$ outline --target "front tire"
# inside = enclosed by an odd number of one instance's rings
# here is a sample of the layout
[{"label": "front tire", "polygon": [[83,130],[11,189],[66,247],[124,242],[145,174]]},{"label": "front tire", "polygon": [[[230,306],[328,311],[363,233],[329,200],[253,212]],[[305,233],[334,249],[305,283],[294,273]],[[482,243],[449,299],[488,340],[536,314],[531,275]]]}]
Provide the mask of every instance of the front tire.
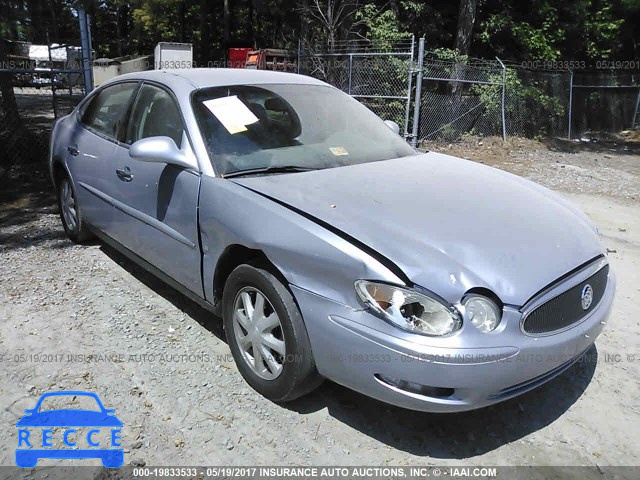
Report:
[{"label": "front tire", "polygon": [[285,402],[293,400],[308,393],[317,387],[322,381],[316,369],[305,325],[299,310],[289,290],[268,270],[250,265],[241,265],[232,272],[225,285],[223,296],[223,319],[227,340],[238,369],[249,385],[262,395],[275,402]]},{"label": "front tire", "polygon": [[60,174],[57,178],[56,185],[57,201],[61,220],[66,234],[69,239],[76,243],[81,243],[91,238],[92,234],[84,223],[78,205],[77,196],[70,178],[65,174]]}]

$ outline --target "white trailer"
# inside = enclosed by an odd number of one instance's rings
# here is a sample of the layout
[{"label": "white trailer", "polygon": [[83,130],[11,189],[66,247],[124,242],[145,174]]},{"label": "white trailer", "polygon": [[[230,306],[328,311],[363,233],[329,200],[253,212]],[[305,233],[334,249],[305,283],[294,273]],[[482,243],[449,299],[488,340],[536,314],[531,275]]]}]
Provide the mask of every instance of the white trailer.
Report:
[{"label": "white trailer", "polygon": [[96,59],[93,63],[93,74],[94,88],[108,80],[118,75],[139,71],[150,70],[153,59],[150,55],[134,58],[127,56],[110,59],[108,58]]},{"label": "white trailer", "polygon": [[155,48],[154,53],[154,65],[156,70],[166,70],[192,68],[193,64],[193,48],[191,43],[159,42]]}]

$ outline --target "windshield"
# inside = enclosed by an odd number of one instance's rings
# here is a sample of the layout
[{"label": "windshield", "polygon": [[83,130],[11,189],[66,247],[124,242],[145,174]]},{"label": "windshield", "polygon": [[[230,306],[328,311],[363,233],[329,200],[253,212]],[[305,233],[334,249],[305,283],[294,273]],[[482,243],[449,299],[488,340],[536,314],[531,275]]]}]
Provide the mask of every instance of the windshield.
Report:
[{"label": "windshield", "polygon": [[372,112],[350,96],[332,87],[311,85],[261,85],[218,87],[200,90],[193,96],[193,106],[198,123],[216,171],[222,175],[242,172],[268,169],[274,172],[329,168],[415,155],[415,151]]}]

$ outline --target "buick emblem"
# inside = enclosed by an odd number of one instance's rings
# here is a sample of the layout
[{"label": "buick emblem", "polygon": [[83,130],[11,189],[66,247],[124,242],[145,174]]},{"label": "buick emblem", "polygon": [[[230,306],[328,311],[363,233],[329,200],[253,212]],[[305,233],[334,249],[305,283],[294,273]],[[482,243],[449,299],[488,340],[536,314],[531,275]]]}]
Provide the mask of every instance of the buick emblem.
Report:
[{"label": "buick emblem", "polygon": [[592,287],[588,284],[583,287],[581,295],[581,305],[583,309],[584,310],[588,310],[592,303],[593,299],[593,291]]}]

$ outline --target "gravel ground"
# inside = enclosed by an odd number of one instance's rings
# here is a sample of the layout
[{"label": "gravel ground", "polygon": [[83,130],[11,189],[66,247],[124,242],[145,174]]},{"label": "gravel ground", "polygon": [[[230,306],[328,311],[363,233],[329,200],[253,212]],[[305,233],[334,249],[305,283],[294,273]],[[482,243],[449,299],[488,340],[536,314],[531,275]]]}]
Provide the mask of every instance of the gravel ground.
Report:
[{"label": "gravel ground", "polygon": [[[587,359],[553,381],[519,398],[475,412],[444,415],[416,413],[382,404],[329,382],[309,396],[285,406],[269,403],[248,387],[237,372],[222,333],[221,322],[99,242],[79,247],[66,240],[50,197],[41,193],[15,197],[0,206],[0,345],[2,360],[0,383],[0,465],[13,465],[16,440],[15,423],[43,392],[66,389],[95,391],[124,423],[125,464],[144,465],[265,465],[270,464],[409,465],[638,465],[640,444],[634,440],[640,421],[640,322],[640,157],[625,151],[553,151],[537,142],[468,139],[464,144],[437,146],[440,151],[472,158],[525,176],[560,191],[584,209],[597,224],[618,278],[618,292],[610,323]],[[56,462],[43,460],[42,466]]]},{"label": "gravel ground", "polygon": [[557,139],[541,142],[518,138],[510,138],[506,143],[500,138],[468,138],[458,143],[447,145],[428,145],[430,149],[488,164],[527,178],[553,189],[575,194],[584,194],[610,197],[618,201],[628,202],[640,201],[640,134],[638,140],[633,142],[615,141],[595,141],[571,142]]}]

